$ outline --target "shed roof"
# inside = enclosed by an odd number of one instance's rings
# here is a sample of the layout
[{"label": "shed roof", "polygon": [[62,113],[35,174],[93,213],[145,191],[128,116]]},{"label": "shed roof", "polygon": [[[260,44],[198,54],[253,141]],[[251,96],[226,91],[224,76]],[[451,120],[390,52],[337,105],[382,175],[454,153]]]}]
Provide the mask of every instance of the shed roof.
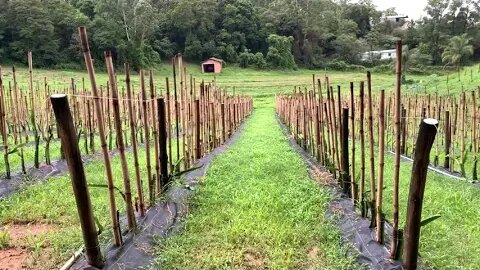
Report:
[{"label": "shed roof", "polygon": [[224,60],[218,58],[212,57],[207,60],[202,63],[204,63],[209,61],[213,61],[224,64],[225,63]]}]

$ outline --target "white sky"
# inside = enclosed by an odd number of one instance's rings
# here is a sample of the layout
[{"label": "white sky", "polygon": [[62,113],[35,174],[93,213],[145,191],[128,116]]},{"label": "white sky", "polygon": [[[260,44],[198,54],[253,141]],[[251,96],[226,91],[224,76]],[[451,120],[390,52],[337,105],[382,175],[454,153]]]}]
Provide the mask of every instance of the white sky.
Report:
[{"label": "white sky", "polygon": [[400,14],[409,16],[409,18],[414,19],[418,19],[425,14],[424,9],[427,4],[427,0],[371,0],[380,10],[384,10],[391,7],[395,7],[398,13]]}]

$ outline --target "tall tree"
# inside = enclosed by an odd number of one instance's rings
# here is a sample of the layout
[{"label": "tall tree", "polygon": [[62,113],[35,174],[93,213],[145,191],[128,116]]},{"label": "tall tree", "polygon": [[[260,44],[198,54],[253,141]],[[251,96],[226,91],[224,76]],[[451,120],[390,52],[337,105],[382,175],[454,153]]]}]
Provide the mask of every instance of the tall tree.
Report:
[{"label": "tall tree", "polygon": [[157,13],[150,0],[99,0],[96,5],[95,10],[95,17],[93,22],[92,41],[97,49],[96,52],[98,58],[104,50],[111,50],[114,55],[114,59],[119,59],[115,62],[129,62],[132,67],[136,69],[158,63],[160,59],[158,53],[153,50],[151,40],[158,26]]},{"label": "tall tree", "polygon": [[445,64],[449,65],[453,65],[457,67],[458,73],[461,65],[465,63],[466,58],[473,55],[473,46],[469,44],[471,39],[467,37],[467,34],[464,34],[460,36],[455,36],[450,39],[448,45],[445,49],[442,54],[442,60]]},{"label": "tall tree", "polygon": [[293,37],[286,37],[273,34],[268,37],[269,49],[267,55],[266,60],[269,66],[275,68],[289,69],[293,69],[297,67],[296,63],[295,63],[291,48],[292,47]]},{"label": "tall tree", "polygon": [[44,7],[43,3],[39,0],[13,0],[8,2],[5,8],[9,11],[6,17],[7,22],[6,35],[10,41],[7,48],[9,56],[14,60],[24,62],[28,49],[34,52],[36,64],[43,65],[52,65],[56,63],[58,55],[59,43],[59,38],[55,35],[54,26],[49,17],[49,13]]}]

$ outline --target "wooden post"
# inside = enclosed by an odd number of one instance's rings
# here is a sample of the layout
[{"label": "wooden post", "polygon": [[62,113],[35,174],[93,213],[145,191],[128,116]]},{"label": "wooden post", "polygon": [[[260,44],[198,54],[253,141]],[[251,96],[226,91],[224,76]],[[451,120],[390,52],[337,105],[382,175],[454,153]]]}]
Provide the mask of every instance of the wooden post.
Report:
[{"label": "wooden post", "polygon": [[393,198],[393,229],[391,249],[391,258],[397,258],[398,238],[399,209],[399,201],[398,197],[399,191],[399,182],[401,146],[401,130],[400,126],[401,108],[401,86],[402,64],[402,41],[398,40],[396,44],[396,53],[397,57],[396,64],[396,80],[395,103],[395,156],[394,179]]},{"label": "wooden post", "polygon": [[170,86],[168,77],[166,77],[166,93],[167,113],[167,118],[168,124],[167,128],[168,144],[168,153],[169,157],[170,171],[174,170],[173,169],[172,152],[172,130],[171,109],[171,105]]},{"label": "wooden post", "polygon": [[403,155],[406,155],[406,142],[407,144],[406,137],[407,129],[406,114],[406,110],[402,105],[401,108],[401,122],[400,126],[401,130],[401,149],[400,153]]},{"label": "wooden post", "polygon": [[221,116],[222,132],[222,144],[226,142],[226,130],[225,117],[225,105],[222,101],[221,106]]},{"label": "wooden post", "polygon": [[180,142],[179,131],[180,133],[179,126],[179,113],[177,87],[176,71],[175,60],[176,60],[178,56],[175,56],[172,60],[173,75],[174,97],[174,107],[175,113],[176,141],[176,147],[177,153],[176,151],[177,161],[180,160]]},{"label": "wooden post", "polygon": [[164,98],[157,98],[158,122],[158,136],[159,136],[158,140],[159,144],[159,158],[161,178],[161,189],[165,189],[169,177],[168,172],[168,164],[167,141],[167,129],[166,124],[165,103]]},{"label": "wooden post", "polygon": [[103,115],[98,92],[95,73],[92,59],[91,58],[87,35],[85,27],[79,27],[79,33],[81,40],[84,57],[90,80],[95,104],[95,113],[98,121],[99,133],[105,165],[110,205],[110,213],[112,221],[112,228],[114,236],[115,246],[121,246],[121,237],[115,201],[114,187],[113,180],[109,151],[108,151],[105,137],[104,122]]},{"label": "wooden post", "polygon": [[445,123],[444,127],[445,139],[445,151],[444,168],[449,169],[450,167],[450,159],[451,139],[451,130],[450,117],[450,113],[449,111],[445,111]]},{"label": "wooden post", "polygon": [[360,147],[361,153],[361,165],[360,170],[361,168],[359,195],[359,202],[361,206],[361,209],[362,217],[366,217],[365,200],[366,202],[365,195],[365,145],[364,122],[364,83],[363,80],[360,84],[360,128],[359,126],[360,135],[361,149]]},{"label": "wooden post", "polygon": [[196,158],[197,160],[201,158],[201,146],[200,129],[201,125],[200,116],[200,102],[197,98],[197,100],[195,100],[195,104],[196,130],[195,134],[196,144],[195,143],[196,149]]},{"label": "wooden post", "polygon": [[144,202],[143,187],[141,179],[138,158],[138,147],[136,133],[136,128],[133,110],[130,75],[129,66],[128,64],[125,64],[126,82],[127,88],[128,108],[130,124],[130,130],[133,150],[134,160],[135,173],[137,193],[138,198],[139,202],[140,214],[143,217],[145,214]]},{"label": "wooden post", "polygon": [[80,221],[85,247],[87,262],[91,265],[98,268],[103,268],[104,264],[100,248],[93,214],[93,210],[89,196],[88,185],[86,180],[80,151],[76,140],[77,136],[69,106],[67,96],[63,94],[59,94],[51,96],[51,101],[60,135],[62,145],[64,146],[65,156],[69,171]]},{"label": "wooden post", "polygon": [[28,50],[28,57],[27,55],[28,60],[29,72],[29,84],[30,106],[30,117],[34,139],[35,145],[34,162],[34,166],[35,168],[39,168],[39,144],[40,136],[39,136],[36,124],[37,118],[36,120],[35,105],[34,93],[33,86],[33,67],[32,52]]},{"label": "wooden post", "polygon": [[371,225],[373,228],[376,224],[375,221],[376,213],[375,215],[376,197],[376,193],[375,189],[376,185],[375,176],[374,148],[374,144],[373,121],[373,104],[371,84],[371,76],[370,72],[367,72],[367,77],[368,99],[368,105],[369,109],[368,118],[369,145],[370,173],[370,194],[371,208],[370,206],[371,212]]},{"label": "wooden post", "polygon": [[354,85],[352,81],[350,84],[350,108],[351,136],[352,143],[351,150],[351,156],[352,154],[351,161],[351,193],[352,203],[355,203],[356,196],[355,191],[356,193],[355,171],[355,147],[356,143],[355,138],[355,104],[354,89]]},{"label": "wooden post", "polygon": [[154,179],[151,172],[151,164],[150,143],[150,139],[148,109],[148,104],[146,92],[145,79],[145,75],[143,70],[140,70],[140,80],[142,100],[143,122],[145,137],[145,148],[146,158],[147,178],[149,197],[149,201],[150,205],[154,205],[155,195],[155,186]]},{"label": "wooden post", "polygon": [[154,179],[157,193],[161,193],[161,182],[159,158],[159,147],[157,131],[158,127],[157,126],[157,121],[155,111],[156,111],[155,104],[155,89],[153,79],[153,73],[150,69],[149,73],[149,77],[150,99],[150,104],[152,132],[154,146],[155,164],[154,163],[155,169],[156,179]]},{"label": "wooden post", "polygon": [[349,132],[348,128],[349,120],[349,108],[343,108],[342,117],[342,137],[341,135],[342,143],[342,186],[345,193],[352,197],[351,190],[351,184],[349,174],[349,153],[348,142],[349,138],[348,134]]},{"label": "wooden post", "polygon": [[473,162],[472,180],[476,181],[477,179],[478,181],[478,173],[477,168],[478,162],[478,158],[477,137],[476,133],[477,117],[477,102],[475,90],[471,92],[472,96],[472,122],[471,126],[472,132],[472,146]]},{"label": "wooden post", "polygon": [[383,244],[383,218],[382,214],[383,212],[382,207],[383,195],[384,161],[384,155],[385,133],[385,124],[384,115],[385,105],[384,107],[385,101],[385,92],[383,89],[380,93],[379,124],[379,137],[378,142],[379,140],[379,171],[377,187],[377,194],[376,217],[376,221],[377,227],[376,236],[377,242]]},{"label": "wooden post", "polygon": [[424,194],[427,174],[431,149],[437,132],[438,121],[434,119],[428,118],[423,120],[420,126],[419,132],[416,145],[414,161],[413,165],[407,211],[407,215],[404,238],[404,251],[403,264],[405,269],[411,270],[415,270],[417,266],[418,253],[421,224],[421,217]]},{"label": "wooden post", "polygon": [[9,158],[8,151],[8,127],[6,117],[6,109],[5,102],[6,98],[5,98],[3,89],[2,70],[1,65],[0,68],[0,94],[1,98],[0,100],[2,109],[0,112],[0,128],[3,144],[3,151],[5,165],[6,175],[6,179],[10,179],[11,177]]},{"label": "wooden post", "polygon": [[215,103],[213,102],[209,105],[211,105],[212,123],[212,129],[211,133],[212,139],[212,144],[211,148],[212,150],[217,147],[217,143],[216,142],[217,138],[216,133],[217,133],[215,111]]},{"label": "wooden post", "polygon": [[116,132],[117,142],[120,158],[121,163],[125,197],[125,198],[128,226],[130,230],[136,230],[136,223],[135,216],[132,203],[132,197],[130,183],[130,179],[127,161],[126,160],[124,141],[120,114],[120,110],[118,98],[118,94],[116,81],[111,52],[106,50],[105,55],[106,64],[109,78],[110,90],[112,99],[112,103],[114,118],[114,124]]}]

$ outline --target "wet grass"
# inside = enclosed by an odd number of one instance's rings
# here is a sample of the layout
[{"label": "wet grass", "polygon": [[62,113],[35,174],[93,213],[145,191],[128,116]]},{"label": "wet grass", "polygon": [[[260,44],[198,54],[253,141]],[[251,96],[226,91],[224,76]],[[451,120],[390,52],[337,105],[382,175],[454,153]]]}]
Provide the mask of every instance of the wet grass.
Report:
[{"label": "wet grass", "polygon": [[262,106],[262,99],[256,104],[257,108],[240,139],[228,151],[213,162],[205,179],[191,202],[190,214],[185,218],[184,231],[159,244],[155,269],[160,266],[165,269],[355,269],[354,259],[346,255],[346,247],[341,244],[341,238],[337,229],[325,219],[324,215],[329,199],[329,194],[311,179],[302,160],[290,147],[275,120],[270,98],[269,106]]}]

